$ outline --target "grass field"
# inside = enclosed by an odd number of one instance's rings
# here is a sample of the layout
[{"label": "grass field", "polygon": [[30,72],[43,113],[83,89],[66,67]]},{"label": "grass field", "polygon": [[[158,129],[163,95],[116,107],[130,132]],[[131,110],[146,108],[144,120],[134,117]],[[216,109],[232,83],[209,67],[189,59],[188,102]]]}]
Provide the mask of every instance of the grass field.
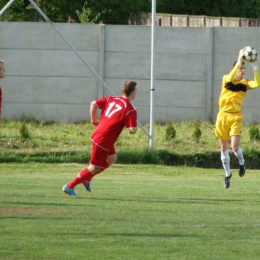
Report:
[{"label": "grass field", "polygon": [[248,170],[244,178],[238,177],[237,170],[233,170],[233,176],[230,189],[226,190],[223,185],[223,170],[145,165],[115,165],[105,172],[94,178],[92,182],[92,193],[87,193],[81,185],[76,187],[77,197],[70,197],[61,191],[62,186],[78,173],[84,166],[80,164],[31,164],[0,164],[0,219],[0,259],[16,260],[41,259],[57,260],[64,259],[83,259],[98,260],[115,259],[130,260],[134,259],[149,260],[153,259],[200,260],[208,259],[249,260],[258,260],[260,255],[259,239],[260,229],[260,212],[259,201],[260,185],[259,170]]}]

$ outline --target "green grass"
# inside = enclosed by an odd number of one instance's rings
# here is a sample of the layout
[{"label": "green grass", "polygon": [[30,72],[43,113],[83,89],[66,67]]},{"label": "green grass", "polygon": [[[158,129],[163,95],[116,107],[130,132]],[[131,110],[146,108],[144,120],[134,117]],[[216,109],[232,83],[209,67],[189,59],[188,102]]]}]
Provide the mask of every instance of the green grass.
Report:
[{"label": "green grass", "polygon": [[[83,151],[88,150],[91,146],[90,136],[95,128],[89,123],[72,123],[68,124],[64,123],[42,123],[31,121],[25,122],[29,133],[29,138],[23,138],[18,130],[22,127],[22,122],[15,120],[9,120],[7,121],[3,121],[0,125],[0,146],[3,152],[12,152],[16,153],[25,151],[26,152],[31,152],[46,151],[50,152],[61,151]],[[207,150],[208,151],[219,151],[219,146],[218,141],[214,134],[214,125],[207,122],[201,124],[202,136],[198,144],[192,137],[194,129],[194,122],[190,121],[183,123],[174,123],[174,127],[176,128],[176,138],[172,140],[165,140],[165,136],[167,125],[155,124],[154,129],[154,149],[166,149],[170,151],[185,154]],[[117,148],[124,147],[131,147],[131,149],[139,149],[149,148],[149,139],[143,131],[140,128],[135,135],[129,135],[128,131],[124,130],[116,143]],[[146,124],[145,128],[149,133],[149,126]]]},{"label": "green grass", "polygon": [[[27,163],[31,162],[54,163],[87,163],[91,152],[92,144],[89,138],[95,128],[89,123],[84,122],[78,123],[69,123],[37,122],[33,119],[20,121],[14,120],[3,121],[0,125],[0,162],[12,162]],[[135,135],[129,135],[128,131],[124,130],[118,139],[115,145],[118,155],[118,162],[125,164],[137,164],[141,163],[146,164],[150,163],[155,164],[181,166],[190,166],[208,168],[222,168],[219,158],[219,142],[214,133],[214,124],[207,122],[200,123],[200,129],[202,134],[199,140],[193,139],[196,121],[186,121],[188,122],[173,123],[177,136],[173,139],[166,139],[166,130],[169,125],[155,124],[154,129],[154,145],[153,154],[149,150],[149,139],[140,128]],[[260,140],[250,140],[250,126],[244,126],[242,136],[241,142],[248,169],[260,169]],[[232,156],[231,167],[237,167],[237,159],[233,158],[231,148],[230,155]],[[149,127],[147,124],[145,127],[149,133]],[[259,126],[255,124],[257,130]],[[23,131],[20,130],[23,125]]]},{"label": "green grass", "polygon": [[77,197],[70,197],[61,191],[62,186],[77,174],[84,166],[80,164],[40,164],[36,163],[20,164],[5,164],[0,164],[0,219],[0,259],[14,260],[43,259],[56,260],[65,259],[89,259],[94,260],[119,259],[127,260],[137,259],[146,260],[157,259],[196,260],[201,259],[258,260],[260,255],[259,240],[260,227],[259,220],[260,210],[259,205],[260,179],[258,170],[248,170],[244,178],[239,178],[237,171],[233,169],[233,176],[230,189],[225,190],[223,186],[223,170],[191,168],[187,167],[172,167],[157,165],[124,165],[116,164],[105,172],[95,177],[92,182],[92,193],[87,193],[81,185],[76,187]]},{"label": "green grass", "polygon": [[[37,122],[30,120],[25,122],[29,134],[29,138],[22,138],[20,131],[23,122],[15,120],[5,120],[0,125],[0,147],[2,151],[6,153],[33,152],[60,152],[73,151],[82,152],[91,149],[90,136],[95,128],[89,123],[84,122],[80,123],[51,123]],[[208,122],[204,122],[200,124],[202,135],[198,142],[194,139],[193,135],[195,128],[196,120],[178,123],[173,122],[173,125],[176,130],[176,137],[171,140],[166,140],[166,131],[167,125],[159,124],[154,124],[154,150],[165,150],[176,153],[183,154],[189,154],[207,151],[214,152],[219,151],[219,142],[214,133],[214,124]],[[135,135],[129,135],[128,131],[124,130],[116,143],[116,148],[127,147],[136,150],[149,149],[149,139],[140,128]],[[244,149],[260,149],[260,141],[250,141],[249,130],[250,126],[244,126],[242,135],[241,144]],[[143,127],[149,132],[149,124]]]}]

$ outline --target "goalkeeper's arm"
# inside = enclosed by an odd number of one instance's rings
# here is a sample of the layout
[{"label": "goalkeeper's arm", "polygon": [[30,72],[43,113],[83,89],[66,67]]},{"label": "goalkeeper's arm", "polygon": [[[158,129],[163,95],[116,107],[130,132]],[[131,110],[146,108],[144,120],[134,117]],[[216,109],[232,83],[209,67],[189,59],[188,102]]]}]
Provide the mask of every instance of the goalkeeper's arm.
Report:
[{"label": "goalkeeper's arm", "polygon": [[237,61],[234,66],[230,73],[227,75],[226,80],[227,82],[231,82],[234,79],[237,72],[239,68],[243,63],[244,61],[244,57],[243,59],[244,52],[242,48],[239,53]]},{"label": "goalkeeper's arm", "polygon": [[252,67],[254,75],[254,81],[250,81],[249,84],[249,85],[251,89],[258,88],[260,85],[260,80],[259,73],[258,69],[257,60],[253,62],[250,62],[250,64]]}]

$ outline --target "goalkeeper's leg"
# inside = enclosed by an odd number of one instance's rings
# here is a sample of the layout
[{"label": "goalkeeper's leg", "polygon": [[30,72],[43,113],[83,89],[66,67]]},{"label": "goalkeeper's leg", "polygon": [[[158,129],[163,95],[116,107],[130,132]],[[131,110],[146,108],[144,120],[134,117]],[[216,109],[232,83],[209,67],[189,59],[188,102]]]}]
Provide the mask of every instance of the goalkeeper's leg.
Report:
[{"label": "goalkeeper's leg", "polygon": [[242,150],[240,147],[240,136],[232,136],[231,139],[231,144],[233,152],[237,158],[239,162],[239,176],[242,177],[245,175],[245,170],[246,172],[245,166],[245,162]]},{"label": "goalkeeper's leg", "polygon": [[225,172],[225,176],[228,177],[230,176],[230,157],[228,151],[228,150],[224,151],[221,151],[221,161]]}]

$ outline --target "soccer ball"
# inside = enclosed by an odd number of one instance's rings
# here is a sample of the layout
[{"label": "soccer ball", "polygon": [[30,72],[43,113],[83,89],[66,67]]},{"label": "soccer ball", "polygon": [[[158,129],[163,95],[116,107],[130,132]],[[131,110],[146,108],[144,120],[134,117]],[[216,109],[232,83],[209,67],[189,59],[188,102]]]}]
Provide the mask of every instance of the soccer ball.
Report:
[{"label": "soccer ball", "polygon": [[244,53],[243,57],[246,61],[251,62],[255,61],[257,58],[257,53],[256,49],[250,46],[245,47],[243,49]]}]

